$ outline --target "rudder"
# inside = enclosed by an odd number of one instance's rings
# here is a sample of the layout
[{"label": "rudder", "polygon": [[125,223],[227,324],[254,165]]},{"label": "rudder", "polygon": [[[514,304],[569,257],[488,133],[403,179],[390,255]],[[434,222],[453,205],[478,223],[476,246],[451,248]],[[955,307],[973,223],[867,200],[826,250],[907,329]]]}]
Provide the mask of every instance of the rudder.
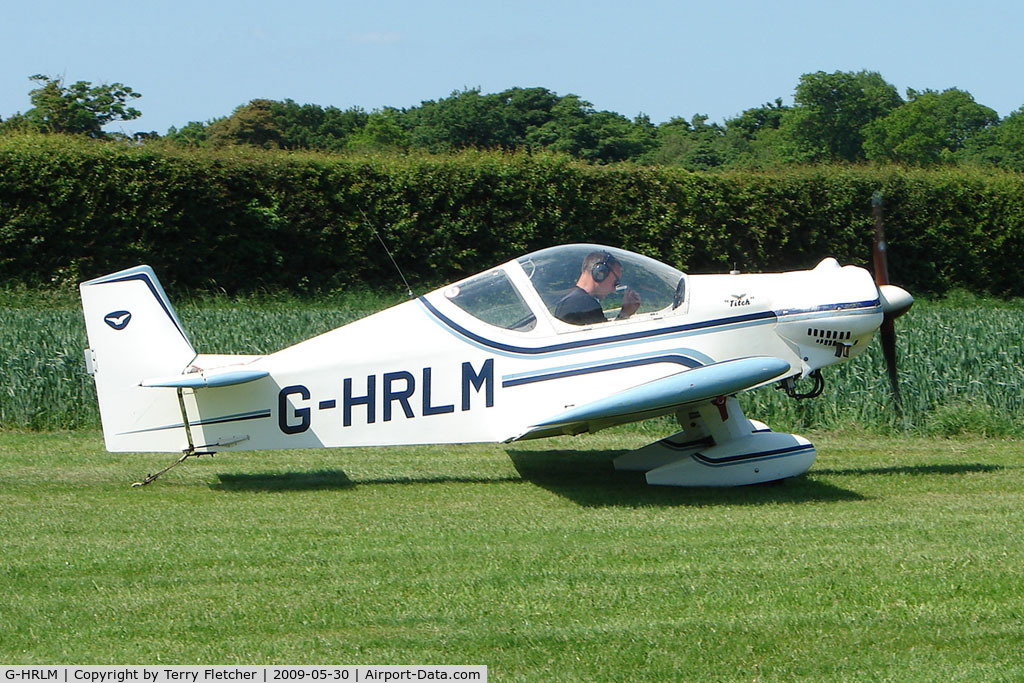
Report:
[{"label": "rudder", "polygon": [[188,445],[184,430],[172,428],[183,423],[176,392],[142,387],[139,383],[148,378],[182,373],[197,356],[154,271],[148,266],[142,265],[82,283],[80,289],[90,349],[86,349],[86,362],[95,381],[106,446],[109,451],[180,451]]}]

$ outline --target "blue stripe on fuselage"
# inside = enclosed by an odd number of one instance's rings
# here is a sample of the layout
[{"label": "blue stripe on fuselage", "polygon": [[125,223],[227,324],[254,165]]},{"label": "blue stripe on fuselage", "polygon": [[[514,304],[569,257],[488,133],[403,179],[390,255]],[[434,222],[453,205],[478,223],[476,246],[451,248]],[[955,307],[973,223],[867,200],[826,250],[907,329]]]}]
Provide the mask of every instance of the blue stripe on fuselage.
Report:
[{"label": "blue stripe on fuselage", "polygon": [[[244,413],[234,414],[189,421],[189,426],[200,426],[269,418],[271,415],[271,409],[263,409]],[[119,435],[134,434],[183,428],[186,425],[182,422],[177,423],[118,433]]]},{"label": "blue stripe on fuselage", "polygon": [[879,300],[830,304],[800,309],[784,309],[780,311],[765,311],[674,325],[658,328],[532,347],[514,345],[496,341],[474,332],[457,323],[442,313],[421,295],[418,300],[434,318],[453,331],[483,347],[512,354],[534,355],[565,352],[591,347],[633,342],[660,337],[699,332],[739,325],[746,326],[774,323],[781,317],[802,316],[863,309],[877,309],[880,305]]},{"label": "blue stripe on fuselage", "polygon": [[702,367],[702,363],[692,358],[677,354],[662,354],[662,355],[625,360],[615,362],[547,370],[529,373],[521,373],[504,377],[502,383],[502,387],[508,387],[608,371],[628,368],[659,363],[675,363],[689,368]]},{"label": "blue stripe on fuselage", "polygon": [[776,312],[779,317],[785,317],[789,316],[838,311],[847,311],[859,309],[869,309],[880,308],[880,299],[876,299],[867,301],[842,303],[843,304],[825,304],[813,307],[797,309],[783,309]]},{"label": "blue stripe on fuselage", "polygon": [[514,354],[535,355],[568,351],[603,345],[610,345],[641,340],[693,331],[740,324],[755,324],[772,323],[776,321],[776,314],[772,311],[767,311],[711,320],[587,339],[559,343],[535,347],[518,346],[492,340],[466,329],[443,314],[421,295],[418,300],[433,316],[445,325],[462,336],[487,348]]}]

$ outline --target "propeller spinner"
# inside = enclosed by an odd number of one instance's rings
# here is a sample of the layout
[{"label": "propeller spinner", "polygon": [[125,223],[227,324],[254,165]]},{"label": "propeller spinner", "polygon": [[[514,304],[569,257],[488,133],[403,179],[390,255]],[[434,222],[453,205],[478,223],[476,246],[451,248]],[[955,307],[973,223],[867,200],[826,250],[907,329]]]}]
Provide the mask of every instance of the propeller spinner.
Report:
[{"label": "propeller spinner", "polygon": [[881,194],[877,192],[872,196],[872,208],[874,220],[873,262],[875,283],[877,287],[884,317],[880,329],[880,340],[888,376],[897,408],[901,401],[898,381],[896,343],[894,320],[908,310],[913,305],[913,297],[903,289],[889,283],[887,255],[887,245],[885,240],[883,214],[883,199]]}]

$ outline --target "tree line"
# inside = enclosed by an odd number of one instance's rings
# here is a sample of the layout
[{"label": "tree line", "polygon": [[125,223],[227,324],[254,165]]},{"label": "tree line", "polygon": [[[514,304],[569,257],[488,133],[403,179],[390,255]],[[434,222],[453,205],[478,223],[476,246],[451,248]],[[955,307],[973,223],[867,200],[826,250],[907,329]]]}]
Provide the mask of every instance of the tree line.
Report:
[{"label": "tree line", "polygon": [[[153,132],[134,136],[139,143],[203,147],[243,145],[272,149],[345,152],[444,153],[473,149],[558,152],[592,163],[629,162],[680,167],[691,170],[772,168],[797,164],[878,162],[925,167],[944,165],[988,166],[1024,172],[1024,107],[1003,118],[962,89],[907,91],[904,97],[876,71],[802,74],[794,90],[793,105],[784,105],[782,98],[747,110],[721,123],[709,123],[707,116],[677,117],[656,125],[644,114],[631,119],[611,111],[600,111],[575,94],[560,95],[545,88],[511,88],[495,94],[469,88],[410,108],[386,107],[375,111],[262,99],[243,104],[227,116],[170,128],[163,136]],[[121,83],[97,86],[81,81],[66,86],[61,79],[36,74],[30,96],[33,108],[0,121],[0,134],[25,131],[78,134],[104,140],[119,136],[101,130],[106,123],[136,119],[141,113],[128,103],[141,95]]]}]

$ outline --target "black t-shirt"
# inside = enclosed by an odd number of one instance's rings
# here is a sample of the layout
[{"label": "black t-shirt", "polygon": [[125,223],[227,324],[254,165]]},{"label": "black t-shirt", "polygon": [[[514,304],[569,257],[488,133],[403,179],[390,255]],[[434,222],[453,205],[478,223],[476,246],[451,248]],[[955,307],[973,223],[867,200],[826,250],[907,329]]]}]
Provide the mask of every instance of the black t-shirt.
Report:
[{"label": "black t-shirt", "polygon": [[555,317],[565,322],[578,325],[584,325],[607,321],[604,314],[599,301],[582,289],[577,286],[571,290],[557,303],[554,313]]}]

